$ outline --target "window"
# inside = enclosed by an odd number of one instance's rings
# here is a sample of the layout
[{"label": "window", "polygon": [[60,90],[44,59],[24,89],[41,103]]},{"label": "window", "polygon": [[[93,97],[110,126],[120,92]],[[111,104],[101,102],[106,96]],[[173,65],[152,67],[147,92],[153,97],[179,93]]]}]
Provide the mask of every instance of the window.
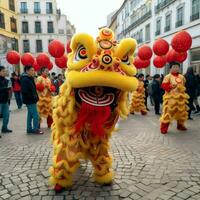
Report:
[{"label": "window", "polygon": [[158,19],[156,22],[156,35],[155,33],[156,36],[161,34],[161,19]]},{"label": "window", "polygon": [[176,27],[179,27],[183,25],[183,7],[181,7],[177,9],[177,16]]},{"label": "window", "polygon": [[42,32],[41,27],[41,22],[40,21],[36,21],[35,24],[35,33],[41,33]]},{"label": "window", "polygon": [[15,4],[14,0],[9,0],[9,9],[15,12]]},{"label": "window", "polygon": [[196,20],[200,18],[200,0],[192,0],[192,10],[191,21],[192,21]]},{"label": "window", "polygon": [[54,31],[53,22],[48,22],[48,28],[47,32],[50,33],[54,33]]},{"label": "window", "polygon": [[139,36],[138,43],[142,43],[143,41],[143,30],[141,29],[139,33]]},{"label": "window", "polygon": [[21,13],[28,13],[27,4],[27,2],[21,2]]},{"label": "window", "polygon": [[40,4],[40,2],[34,2],[34,13],[37,13],[35,14],[40,13],[41,13]]},{"label": "window", "polygon": [[13,17],[10,18],[11,32],[13,32],[17,33],[17,26],[16,19]]},{"label": "window", "polygon": [[18,51],[19,50],[18,45],[18,41],[15,37],[13,40],[12,38],[12,49],[16,51]]},{"label": "window", "polygon": [[0,28],[6,29],[5,28],[5,24],[4,13],[0,12]]},{"label": "window", "polygon": [[150,40],[150,24],[148,24],[147,26],[146,24],[145,31],[145,40],[148,41]]},{"label": "window", "polygon": [[23,49],[24,53],[29,52],[30,52],[30,47],[29,40],[23,40]]},{"label": "window", "polygon": [[29,33],[29,29],[28,22],[24,21],[23,23],[22,21],[22,33]]},{"label": "window", "polygon": [[43,50],[42,44],[42,40],[36,40],[36,52],[42,52]]},{"label": "window", "polygon": [[53,7],[51,2],[47,2],[46,5],[46,13],[49,14],[53,14]]},{"label": "window", "polygon": [[169,31],[171,28],[171,16],[169,13],[167,16],[166,14],[165,25],[165,32]]}]

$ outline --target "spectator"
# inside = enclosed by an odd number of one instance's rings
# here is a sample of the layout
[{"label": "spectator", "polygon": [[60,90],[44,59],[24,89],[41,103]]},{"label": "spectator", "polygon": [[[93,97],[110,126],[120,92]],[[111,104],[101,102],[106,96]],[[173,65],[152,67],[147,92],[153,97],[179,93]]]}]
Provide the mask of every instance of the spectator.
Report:
[{"label": "spectator", "polygon": [[56,74],[57,73],[53,72],[52,71],[50,79],[53,85],[54,85],[55,81],[57,77],[56,78]]},{"label": "spectator", "polygon": [[[37,103],[39,99],[37,94],[36,87],[34,79],[34,73],[35,75],[34,68],[31,66],[25,66],[25,72],[26,73],[22,74],[21,81],[22,95],[23,103],[26,104],[28,112],[27,115],[27,134],[35,133],[38,134],[43,134],[43,133],[39,128],[39,117],[36,103]],[[32,125],[32,120],[33,122],[33,128]]]},{"label": "spectator", "polygon": [[159,74],[155,74],[153,78],[152,87],[152,96],[154,101],[154,105],[155,113],[156,115],[160,115],[160,107],[162,95],[162,91],[160,86],[160,82],[161,78]]},{"label": "spectator", "polygon": [[200,108],[198,98],[200,95],[200,75],[198,74],[194,75],[196,76],[196,81],[197,85],[195,93],[194,103],[196,108],[196,111],[194,113],[196,114],[200,112]]},{"label": "spectator", "polygon": [[19,77],[18,72],[13,72],[12,75],[11,79],[13,91],[15,96],[16,103],[18,107],[18,109],[21,109],[23,103],[22,102],[21,90],[20,75]]},{"label": "spectator", "polygon": [[6,72],[5,67],[1,66],[0,67],[0,113],[1,113],[3,118],[3,122],[1,132],[4,133],[10,133],[13,131],[9,129],[8,130],[9,116],[9,93],[11,85],[10,87],[9,84],[9,80],[6,79]]},{"label": "spectator", "polygon": [[149,88],[149,84],[151,79],[152,79],[150,75],[146,75],[146,80],[144,81],[145,95],[145,105],[148,111],[149,111],[148,104],[148,99],[149,91],[148,93]]},{"label": "spectator", "polygon": [[64,80],[63,79],[63,75],[62,74],[58,74],[58,78],[59,79],[55,80],[54,84],[56,89],[56,94],[59,94],[59,90],[61,85],[63,84]]},{"label": "spectator", "polygon": [[189,104],[188,119],[192,120],[191,115],[191,113],[194,107],[193,103],[194,101],[196,88],[197,88],[196,78],[194,72],[193,67],[188,67],[187,71],[185,75],[186,82],[185,85],[186,89],[186,93],[190,96],[189,100]]}]

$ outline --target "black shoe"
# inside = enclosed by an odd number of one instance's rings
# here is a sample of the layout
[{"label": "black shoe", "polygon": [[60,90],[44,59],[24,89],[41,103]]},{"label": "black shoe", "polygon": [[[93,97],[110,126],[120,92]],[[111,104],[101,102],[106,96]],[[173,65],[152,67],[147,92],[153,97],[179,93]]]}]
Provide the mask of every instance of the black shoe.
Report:
[{"label": "black shoe", "polygon": [[159,113],[154,113],[157,115],[162,115]]},{"label": "black shoe", "polygon": [[197,110],[193,113],[196,114],[200,112],[200,110]]},{"label": "black shoe", "polygon": [[9,129],[2,129],[2,131],[0,132],[5,133],[11,133],[13,131]]},{"label": "black shoe", "polygon": [[2,138],[1,134],[0,133],[0,138]]},{"label": "black shoe", "polygon": [[150,111],[148,107],[147,110],[148,111]]},{"label": "black shoe", "polygon": [[27,134],[34,134],[36,132],[33,130],[27,130]]},{"label": "black shoe", "polygon": [[188,120],[193,120],[193,118],[189,117]]}]

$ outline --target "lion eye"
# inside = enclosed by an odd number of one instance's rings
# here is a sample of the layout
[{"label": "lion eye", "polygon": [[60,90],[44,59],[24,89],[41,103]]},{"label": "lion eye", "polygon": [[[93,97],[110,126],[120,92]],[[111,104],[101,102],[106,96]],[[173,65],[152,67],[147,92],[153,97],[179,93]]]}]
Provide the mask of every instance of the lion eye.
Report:
[{"label": "lion eye", "polygon": [[78,61],[83,60],[81,59],[86,59],[87,57],[87,52],[85,47],[81,45],[80,48],[79,46],[75,56],[75,60]]},{"label": "lion eye", "polygon": [[122,58],[122,62],[128,65],[130,65],[129,56],[127,55]]}]

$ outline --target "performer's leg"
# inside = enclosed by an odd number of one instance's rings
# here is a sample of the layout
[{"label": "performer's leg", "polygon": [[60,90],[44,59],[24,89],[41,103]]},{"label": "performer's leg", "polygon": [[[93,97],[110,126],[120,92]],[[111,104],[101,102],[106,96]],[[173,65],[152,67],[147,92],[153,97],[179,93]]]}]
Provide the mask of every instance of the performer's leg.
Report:
[{"label": "performer's leg", "polygon": [[50,128],[53,122],[52,116],[49,115],[47,118],[47,122],[48,128]]},{"label": "performer's leg", "polygon": [[94,170],[94,178],[97,183],[102,184],[108,184],[112,183],[113,176],[113,172],[111,171],[112,159],[108,152],[108,141],[101,141],[101,142],[91,145],[91,147],[89,151],[89,157],[95,169]]},{"label": "performer's leg", "polygon": [[177,129],[181,131],[186,131],[187,129],[185,126],[185,120],[177,120]]}]

